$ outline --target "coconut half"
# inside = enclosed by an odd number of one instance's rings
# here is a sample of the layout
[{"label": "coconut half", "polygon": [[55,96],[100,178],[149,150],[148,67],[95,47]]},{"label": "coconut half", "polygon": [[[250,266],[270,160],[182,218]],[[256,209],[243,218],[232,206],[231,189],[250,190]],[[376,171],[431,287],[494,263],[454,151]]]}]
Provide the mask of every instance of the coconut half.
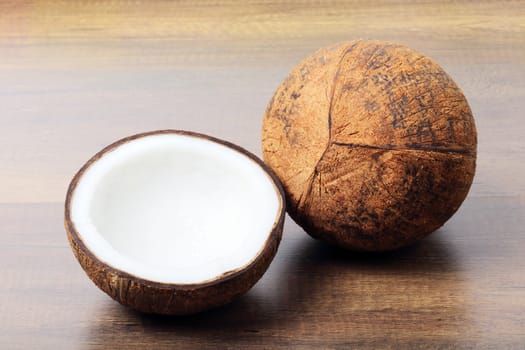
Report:
[{"label": "coconut half", "polygon": [[144,312],[168,314],[190,314],[227,303],[248,291],[266,271],[276,252],[281,237],[285,211],[284,195],[280,184],[275,176],[260,159],[236,145],[204,135],[184,131],[164,130],[131,136],[110,145],[90,159],[74,177],[68,189],[65,207],[65,227],[74,253],[86,273],[96,285],[113,298],[123,304]]}]

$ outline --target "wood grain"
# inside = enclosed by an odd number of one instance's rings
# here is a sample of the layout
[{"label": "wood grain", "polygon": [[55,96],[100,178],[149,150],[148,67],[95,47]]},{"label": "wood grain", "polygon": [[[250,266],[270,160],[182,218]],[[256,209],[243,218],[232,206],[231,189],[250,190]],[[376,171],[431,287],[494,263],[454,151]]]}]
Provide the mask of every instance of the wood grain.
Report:
[{"label": "wood grain", "polygon": [[[223,1],[12,1],[0,1],[0,255],[0,349],[231,348],[424,348],[521,349],[525,343],[525,160],[525,121],[525,3],[517,1],[417,1],[410,3],[383,1]],[[267,274],[247,295],[228,306],[188,318],[160,317],[140,314],[123,308],[97,289],[84,274],[71,253],[62,224],[64,198],[68,182],[82,164],[105,145],[130,134],[165,128],[187,129],[227,139],[259,154],[262,114],[275,89],[293,66],[319,47],[356,38],[388,40],[403,43],[435,59],[461,85],[476,118],[479,135],[477,174],[468,198],[455,216],[439,231],[415,246],[392,253],[379,255],[352,255],[312,240],[289,219],[286,224],[282,244]]]}]

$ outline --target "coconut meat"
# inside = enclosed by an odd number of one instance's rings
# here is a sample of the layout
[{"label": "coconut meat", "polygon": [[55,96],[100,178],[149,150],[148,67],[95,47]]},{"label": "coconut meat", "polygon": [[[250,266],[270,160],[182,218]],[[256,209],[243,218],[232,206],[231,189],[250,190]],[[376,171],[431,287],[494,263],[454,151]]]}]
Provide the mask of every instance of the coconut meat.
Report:
[{"label": "coconut meat", "polygon": [[272,179],[262,167],[246,155],[229,147],[203,138],[178,134],[157,134],[131,140],[105,153],[88,167],[80,178],[71,198],[70,215],[79,237],[90,252],[107,265],[140,278],[161,283],[191,284],[210,281],[228,272],[246,267],[262,250],[282,209],[281,198]]}]

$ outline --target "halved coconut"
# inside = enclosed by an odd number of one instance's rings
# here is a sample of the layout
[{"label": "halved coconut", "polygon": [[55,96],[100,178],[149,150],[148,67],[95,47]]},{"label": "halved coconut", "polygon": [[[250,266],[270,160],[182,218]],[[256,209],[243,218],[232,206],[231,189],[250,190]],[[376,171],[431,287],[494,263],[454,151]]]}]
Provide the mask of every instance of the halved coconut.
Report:
[{"label": "halved coconut", "polygon": [[256,157],[238,146],[204,135],[184,131],[164,130],[131,136],[108,146],[88,161],[74,177],[69,187],[65,205],[65,226],[73,252],[87,274],[96,285],[113,298],[123,304],[144,312],[168,314],[190,314],[227,303],[249,290],[265,272],[276,253],[282,232],[285,209],[283,190],[274,174]]}]

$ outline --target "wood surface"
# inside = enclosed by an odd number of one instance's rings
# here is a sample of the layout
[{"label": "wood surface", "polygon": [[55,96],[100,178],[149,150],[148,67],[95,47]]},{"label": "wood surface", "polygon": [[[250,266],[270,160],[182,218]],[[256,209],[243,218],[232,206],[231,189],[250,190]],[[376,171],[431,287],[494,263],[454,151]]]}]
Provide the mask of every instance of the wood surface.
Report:
[{"label": "wood surface", "polygon": [[[525,1],[417,1],[413,2],[373,1],[104,1],[0,1],[0,277],[0,349],[9,349],[280,348],[346,349],[351,348],[419,348],[524,349],[525,337]],[[167,128],[194,130],[230,140],[260,155],[260,132],[263,112],[273,92],[292,67],[317,48],[336,42],[358,38],[388,40],[405,44],[435,59],[461,86],[475,115],[479,136],[477,172],[467,201],[444,227],[417,245],[387,254],[355,254],[336,249],[311,239],[288,218],[278,254],[263,279],[246,295],[230,305],[191,317],[163,317],[141,314],[122,307],[96,288],[85,276],[69,248],[63,226],[63,202],[68,182],[85,161],[107,144],[134,133]]]}]

